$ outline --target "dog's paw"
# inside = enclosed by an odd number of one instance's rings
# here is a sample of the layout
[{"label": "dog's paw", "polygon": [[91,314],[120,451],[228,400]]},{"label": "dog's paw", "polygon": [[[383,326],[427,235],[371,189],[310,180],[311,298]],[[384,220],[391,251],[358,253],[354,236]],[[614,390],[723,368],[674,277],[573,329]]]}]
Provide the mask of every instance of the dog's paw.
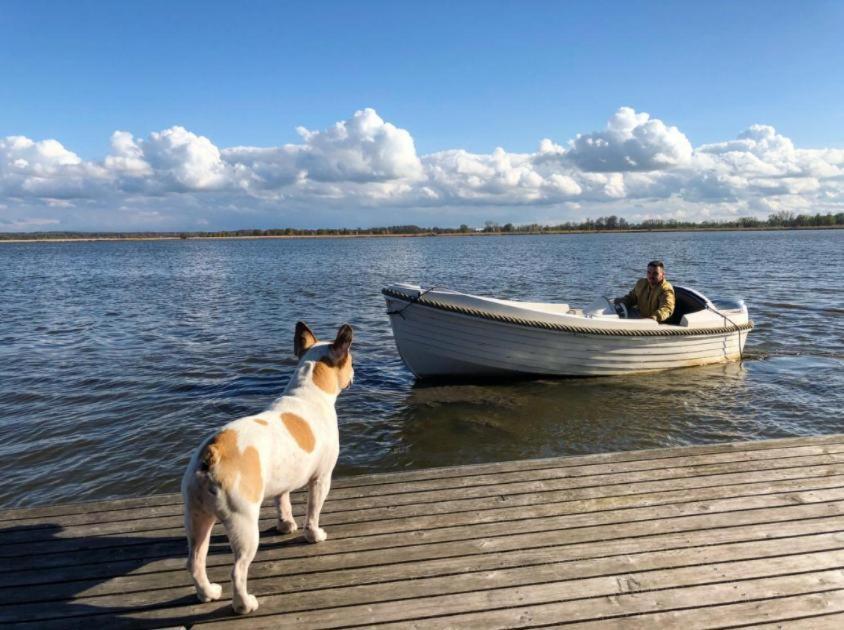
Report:
[{"label": "dog's paw", "polygon": [[276,528],[279,533],[284,534],[294,532],[298,530],[298,526],[295,520],[288,521],[280,520],[277,523]]},{"label": "dog's paw", "polygon": [[240,601],[233,601],[233,609],[238,614],[247,614],[256,610],[259,606],[257,598],[251,594],[247,594],[245,599]]},{"label": "dog's paw", "polygon": [[212,583],[204,590],[197,589],[197,597],[201,602],[206,603],[220,599],[222,592],[222,588],[220,584]]},{"label": "dog's paw", "polygon": [[304,531],[304,536],[307,541],[311,543],[317,543],[325,541],[327,539],[327,535],[323,528],[306,528]]}]

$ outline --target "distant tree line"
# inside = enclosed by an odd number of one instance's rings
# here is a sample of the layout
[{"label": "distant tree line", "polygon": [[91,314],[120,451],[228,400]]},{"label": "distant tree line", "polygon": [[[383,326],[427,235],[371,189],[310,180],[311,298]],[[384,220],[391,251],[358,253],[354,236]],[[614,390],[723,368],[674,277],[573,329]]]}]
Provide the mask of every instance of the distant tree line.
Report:
[{"label": "distant tree line", "polygon": [[712,221],[694,222],[671,219],[649,219],[636,223],[630,223],[626,219],[612,215],[595,219],[588,218],[578,223],[568,222],[555,225],[499,223],[487,220],[482,228],[473,228],[464,223],[457,228],[423,227],[411,225],[365,228],[334,228],[300,229],[291,228],[190,232],[79,232],[61,231],[18,233],[0,233],[0,240],[124,239],[143,239],[166,238],[178,239],[199,238],[240,238],[294,236],[377,236],[400,235],[423,236],[446,234],[495,233],[532,234],[545,233],[609,231],[695,230],[706,229],[732,230],[737,229],[779,229],[825,227],[844,227],[844,213],[808,214],[797,214],[787,211],[780,211],[763,220],[745,216],[731,221]]},{"label": "distant tree line", "polygon": [[780,229],[787,228],[844,226],[844,213],[806,214],[797,215],[792,212],[781,211],[771,215],[765,220],[749,217],[743,217],[730,221],[711,221],[695,222],[672,219],[649,219],[636,223],[631,223],[622,217],[612,215],[595,219],[588,218],[578,223],[568,222],[555,225],[542,225],[536,224],[516,225],[509,223],[502,225],[488,220],[481,231],[498,233],[523,232],[533,233],[595,231],[630,231],[704,229]]}]

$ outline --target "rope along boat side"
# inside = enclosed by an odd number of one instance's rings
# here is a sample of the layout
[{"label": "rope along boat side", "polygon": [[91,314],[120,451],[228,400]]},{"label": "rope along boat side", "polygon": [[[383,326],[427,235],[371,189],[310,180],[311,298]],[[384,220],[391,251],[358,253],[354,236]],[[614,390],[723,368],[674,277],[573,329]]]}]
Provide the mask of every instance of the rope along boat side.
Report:
[{"label": "rope along boat side", "polygon": [[711,301],[696,290],[674,286],[678,304],[667,324],[659,324],[649,319],[621,319],[605,299],[585,309],[572,309],[566,304],[522,302],[477,296],[439,288],[424,288],[408,284],[394,284],[383,289],[398,350],[409,369],[419,378],[438,376],[477,376],[530,375],[583,376],[614,375],[727,362],[740,359],[747,335],[753,326],[743,302]]}]

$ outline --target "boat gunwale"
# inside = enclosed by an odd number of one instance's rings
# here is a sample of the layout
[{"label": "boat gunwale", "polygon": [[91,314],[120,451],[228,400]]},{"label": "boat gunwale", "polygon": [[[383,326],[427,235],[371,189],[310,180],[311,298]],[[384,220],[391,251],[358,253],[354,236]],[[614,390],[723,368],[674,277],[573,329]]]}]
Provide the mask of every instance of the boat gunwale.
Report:
[{"label": "boat gunwale", "polygon": [[[720,327],[692,328],[665,325],[654,329],[636,329],[604,328],[548,322],[512,316],[448,303],[428,297],[424,292],[420,292],[415,297],[392,287],[384,287],[381,292],[386,297],[406,302],[408,306],[417,305],[496,322],[526,327],[577,334],[604,336],[642,337],[667,336],[708,336],[729,334],[752,330],[755,324],[750,320],[743,324]],[[387,311],[390,316],[401,315],[400,311]]]}]

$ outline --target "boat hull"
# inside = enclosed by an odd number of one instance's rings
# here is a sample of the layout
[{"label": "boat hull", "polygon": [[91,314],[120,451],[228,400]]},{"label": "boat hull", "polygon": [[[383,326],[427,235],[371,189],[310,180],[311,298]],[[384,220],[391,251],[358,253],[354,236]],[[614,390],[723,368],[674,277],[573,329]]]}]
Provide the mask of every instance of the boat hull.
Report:
[{"label": "boat hull", "polygon": [[606,376],[655,371],[728,362],[740,359],[748,330],[725,330],[716,333],[663,336],[627,334],[619,335],[573,332],[492,320],[410,302],[387,295],[386,299],[398,351],[408,368],[419,378],[450,376],[502,376],[507,375]]}]

